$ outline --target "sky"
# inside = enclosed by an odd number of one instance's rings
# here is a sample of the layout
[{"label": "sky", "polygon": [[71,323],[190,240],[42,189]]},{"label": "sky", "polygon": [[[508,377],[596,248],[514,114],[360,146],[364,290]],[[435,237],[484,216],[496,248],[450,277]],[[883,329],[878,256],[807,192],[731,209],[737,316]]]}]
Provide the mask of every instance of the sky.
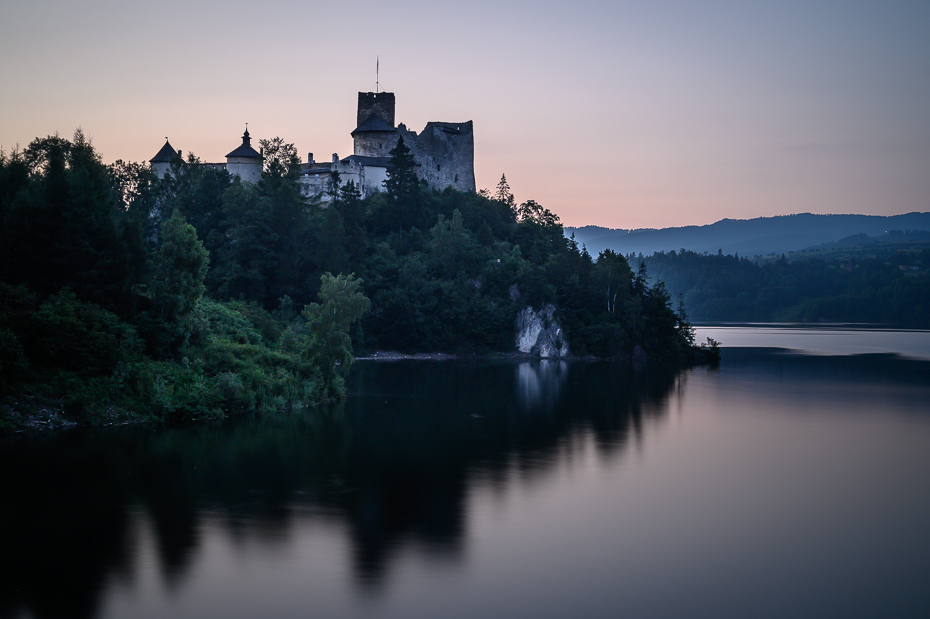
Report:
[{"label": "sky", "polygon": [[207,161],[220,161],[239,144],[246,121],[253,138],[281,137],[318,161],[351,154],[358,91],[374,91],[376,58],[380,58],[380,87],[397,95],[396,120],[419,132],[428,121],[474,121],[476,184],[493,190],[504,173],[518,202],[534,198],[571,226],[596,225],[614,228],[668,227],[805,212],[889,215],[930,209],[930,1],[625,1],[396,0],[389,2],[163,0],[158,2],[126,0],[4,0],[0,5],[0,146],[5,152],[56,132],[69,137],[79,126],[106,160],[148,161],[168,138],[173,146]]}]

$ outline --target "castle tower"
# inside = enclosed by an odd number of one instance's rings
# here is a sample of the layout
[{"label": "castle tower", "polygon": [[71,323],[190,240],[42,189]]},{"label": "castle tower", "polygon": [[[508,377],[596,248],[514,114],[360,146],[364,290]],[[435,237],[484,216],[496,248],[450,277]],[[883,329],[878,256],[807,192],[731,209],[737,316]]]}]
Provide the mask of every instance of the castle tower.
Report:
[{"label": "castle tower", "polygon": [[370,92],[364,93],[359,91],[358,96],[357,126],[361,125],[370,116],[374,114],[382,118],[388,124],[393,127],[395,122],[395,93],[385,92],[374,93]]},{"label": "castle tower", "polygon": [[157,177],[162,178],[170,173],[171,164],[176,158],[181,159],[181,151],[175,151],[166,137],[166,143],[153,158],[149,160],[151,166]]},{"label": "castle tower", "polygon": [[227,160],[226,169],[230,174],[239,176],[242,181],[256,183],[261,179],[262,165],[262,155],[251,147],[250,142],[250,136],[247,127],[242,137],[243,141],[241,145],[226,156]]},{"label": "castle tower", "polygon": [[380,157],[388,157],[397,140],[396,130],[394,126],[395,110],[395,98],[394,93],[383,92],[379,93],[366,93],[358,92],[357,128],[351,134],[354,140],[354,154],[359,156]]}]

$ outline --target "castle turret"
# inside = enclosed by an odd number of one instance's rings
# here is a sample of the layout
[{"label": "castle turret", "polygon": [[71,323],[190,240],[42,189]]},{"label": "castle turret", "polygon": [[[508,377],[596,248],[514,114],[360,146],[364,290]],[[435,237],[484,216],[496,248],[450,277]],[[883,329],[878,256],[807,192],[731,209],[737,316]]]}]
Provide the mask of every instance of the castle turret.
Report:
[{"label": "castle turret", "polygon": [[171,163],[176,159],[181,159],[181,151],[175,151],[166,137],[166,141],[164,145],[154,157],[149,161],[153,170],[158,177],[161,178],[170,173]]},{"label": "castle turret", "polygon": [[372,114],[351,133],[354,140],[354,155],[378,157],[388,157],[390,150],[394,148],[397,141],[397,130],[376,114]]},{"label": "castle turret", "polygon": [[397,134],[394,124],[395,98],[393,93],[365,93],[359,92],[357,121],[357,127],[351,134],[354,140],[354,154],[359,156],[380,157],[387,157],[397,141]]},{"label": "castle turret", "polygon": [[227,160],[226,169],[232,175],[238,175],[243,182],[251,182],[256,183],[261,179],[262,165],[262,155],[251,147],[250,142],[250,137],[247,127],[242,137],[242,145],[225,156]]}]

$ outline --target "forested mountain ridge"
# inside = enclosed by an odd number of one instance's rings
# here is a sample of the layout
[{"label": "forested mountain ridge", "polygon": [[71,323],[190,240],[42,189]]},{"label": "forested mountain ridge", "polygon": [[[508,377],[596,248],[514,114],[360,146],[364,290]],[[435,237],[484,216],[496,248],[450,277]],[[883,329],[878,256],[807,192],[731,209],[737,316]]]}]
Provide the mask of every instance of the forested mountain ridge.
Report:
[{"label": "forested mountain ridge", "polygon": [[641,253],[645,255],[683,249],[699,253],[707,252],[715,254],[721,249],[723,253],[751,257],[785,253],[839,240],[857,234],[865,234],[872,237],[881,235],[891,230],[930,230],[930,212],[913,212],[894,216],[850,215],[822,215],[806,213],[744,220],[726,219],[708,225],[665,228],[624,230],[589,226],[564,229],[567,235],[574,233],[576,241],[594,255],[607,248],[624,255]]}]

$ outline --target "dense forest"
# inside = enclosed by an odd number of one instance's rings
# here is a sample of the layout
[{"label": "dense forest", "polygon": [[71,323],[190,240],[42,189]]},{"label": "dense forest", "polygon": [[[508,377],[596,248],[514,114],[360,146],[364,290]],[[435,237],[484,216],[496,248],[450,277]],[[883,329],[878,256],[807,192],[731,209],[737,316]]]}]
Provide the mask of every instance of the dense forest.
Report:
[{"label": "dense forest", "polygon": [[439,351],[467,354],[513,351],[515,317],[524,308],[553,304],[574,354],[629,359],[632,352],[651,361],[676,364],[703,357],[682,308],[675,310],[663,284],[649,286],[644,266],[634,272],[625,258],[605,250],[596,261],[564,235],[558,217],[532,200],[517,205],[503,176],[495,194],[429,190],[417,180],[412,157],[402,143],[394,150],[385,190],[363,199],[355,186],[333,177],[327,206],[300,194],[296,149],[279,138],[263,140],[264,168],[260,183],[245,183],[194,158],[175,160],[171,174],[158,179],[147,165],[120,161],[107,166],[80,130],[69,140],[56,136],[35,140],[24,150],[0,155],[0,361],[3,420],[54,409],[75,422],[106,423],[142,418],[203,418],[245,410],[274,411],[342,397],[344,376],[358,350]]},{"label": "dense forest", "polygon": [[658,253],[643,259],[652,275],[663,280],[673,298],[681,298],[694,321],[781,321],[878,323],[909,328],[930,328],[930,248],[919,251],[901,251],[884,256],[862,257],[849,256],[830,261],[818,258],[788,261],[785,257],[761,265],[736,255],[702,254],[684,250]]}]

